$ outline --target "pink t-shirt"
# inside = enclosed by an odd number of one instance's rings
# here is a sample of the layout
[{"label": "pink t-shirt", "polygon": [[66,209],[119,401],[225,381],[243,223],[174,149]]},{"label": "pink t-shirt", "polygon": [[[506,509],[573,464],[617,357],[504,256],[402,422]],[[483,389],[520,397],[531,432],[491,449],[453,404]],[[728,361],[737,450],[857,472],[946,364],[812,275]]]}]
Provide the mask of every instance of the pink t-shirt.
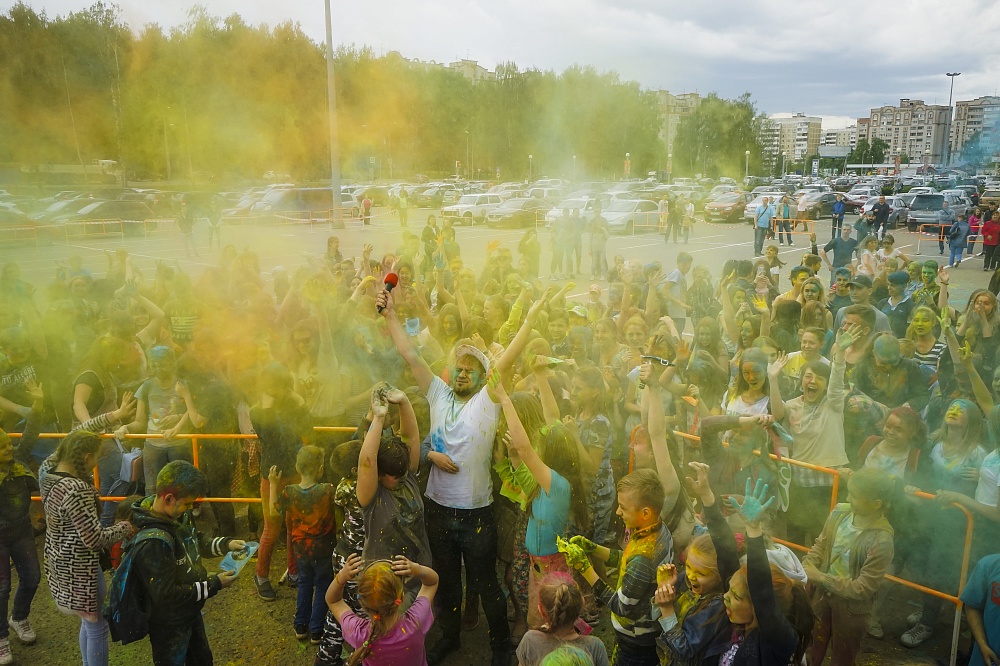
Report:
[{"label": "pink t-shirt", "polygon": [[[424,638],[433,623],[433,616],[429,600],[425,597],[418,597],[410,607],[388,633],[372,644],[372,654],[363,662],[363,666],[427,666],[424,644]],[[364,619],[349,611],[340,617],[344,640],[355,649],[363,644],[369,633],[370,620]]]}]

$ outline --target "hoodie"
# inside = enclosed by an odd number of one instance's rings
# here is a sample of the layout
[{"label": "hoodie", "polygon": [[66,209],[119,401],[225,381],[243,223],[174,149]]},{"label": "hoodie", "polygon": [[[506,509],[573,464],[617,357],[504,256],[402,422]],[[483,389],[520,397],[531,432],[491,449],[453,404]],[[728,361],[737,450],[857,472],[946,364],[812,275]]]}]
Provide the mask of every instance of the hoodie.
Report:
[{"label": "hoodie", "polygon": [[[813,584],[812,597],[814,602],[824,597],[839,597],[851,614],[860,615],[871,613],[876,593],[894,557],[893,530],[888,520],[883,516],[872,526],[857,533],[850,546],[849,564],[850,577],[829,576],[820,584]],[[804,559],[802,564],[811,564],[824,573],[829,570],[831,555],[838,529],[844,520],[853,520],[853,513],[848,503],[838,504],[827,519],[820,535]]]},{"label": "hoodie", "polygon": [[149,496],[133,504],[132,522],[138,530],[155,527],[164,530],[173,536],[173,545],[158,539],[149,539],[138,545],[133,562],[140,572],[139,580],[144,582],[152,610],[150,624],[185,626],[197,618],[207,599],[218,593],[222,587],[217,575],[209,576],[202,561],[202,556],[220,557],[228,551],[230,536],[208,539],[196,530],[191,512],[187,512],[176,521],[152,512],[154,496]]}]

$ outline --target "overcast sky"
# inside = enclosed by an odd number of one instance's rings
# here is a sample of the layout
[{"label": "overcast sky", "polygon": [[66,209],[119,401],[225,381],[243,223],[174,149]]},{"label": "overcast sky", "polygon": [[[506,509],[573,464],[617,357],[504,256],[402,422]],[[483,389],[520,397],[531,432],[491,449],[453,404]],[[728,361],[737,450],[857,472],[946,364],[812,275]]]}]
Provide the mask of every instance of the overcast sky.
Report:
[{"label": "overcast sky", "polygon": [[[682,92],[716,93],[731,98],[749,90],[763,113],[800,112],[824,117],[826,127],[841,126],[869,113],[869,109],[910,97],[947,105],[949,90],[946,71],[963,73],[955,82],[955,100],[995,94],[1000,83],[1000,3],[995,0],[824,0],[703,0],[699,2],[652,0],[370,0],[350,3],[334,0],[334,42],[372,46],[378,53],[398,49],[405,57],[445,62],[468,57],[491,69],[499,62],[515,61],[520,67],[561,70],[573,64],[590,65],[600,70],[614,70],[648,88]],[[208,13],[222,17],[236,13],[252,24],[296,21],[317,43],[324,39],[323,0],[204,0]],[[119,0],[126,21],[136,30],[148,22],[170,27],[186,22],[190,0]],[[89,6],[91,0],[26,0],[26,4],[53,17]]]}]

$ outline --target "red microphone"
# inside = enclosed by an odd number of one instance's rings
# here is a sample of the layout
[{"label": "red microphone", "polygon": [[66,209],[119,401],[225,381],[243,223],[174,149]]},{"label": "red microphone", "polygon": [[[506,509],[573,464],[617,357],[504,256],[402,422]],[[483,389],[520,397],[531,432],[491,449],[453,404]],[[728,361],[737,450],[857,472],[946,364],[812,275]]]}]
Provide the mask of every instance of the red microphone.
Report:
[{"label": "red microphone", "polygon": [[[385,276],[384,283],[384,287],[386,292],[391,292],[393,288],[397,286],[398,282],[398,275],[395,273],[390,273]],[[384,307],[378,306],[377,310],[380,314]]]}]

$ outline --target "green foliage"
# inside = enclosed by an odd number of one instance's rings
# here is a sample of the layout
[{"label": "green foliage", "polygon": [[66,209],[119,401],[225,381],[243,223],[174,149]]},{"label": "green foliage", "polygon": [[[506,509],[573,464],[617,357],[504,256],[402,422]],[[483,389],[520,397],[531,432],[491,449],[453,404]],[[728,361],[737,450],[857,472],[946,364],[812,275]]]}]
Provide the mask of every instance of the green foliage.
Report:
[{"label": "green foliage", "polygon": [[[309,39],[297,24],[286,23],[273,27],[247,25],[240,16],[214,17],[201,7],[191,9],[186,23],[167,32],[153,24],[134,31],[122,21],[118,6],[99,3],[82,12],[51,18],[19,2],[0,16],[0,161],[25,164],[88,163],[95,159],[116,159],[130,178],[186,178],[205,171],[219,177],[259,177],[267,169],[288,173],[298,179],[323,178],[329,173],[325,48]],[[529,155],[533,155],[533,175],[621,178],[625,153],[630,152],[634,176],[665,167],[666,151],[658,137],[660,121],[655,93],[641,90],[637,83],[589,68],[573,67],[562,73],[519,69],[513,62],[496,66],[496,79],[475,84],[454,70],[408,62],[395,52],[379,57],[371,49],[352,45],[335,50],[341,166],[346,177],[366,177],[372,156],[386,178],[390,157],[396,173],[451,174],[459,160],[466,175],[494,178],[499,167],[502,180],[526,177]]]},{"label": "green foliage", "polygon": [[866,138],[861,138],[857,142],[855,147],[848,157],[848,162],[854,164],[878,164],[883,163],[889,151],[890,146],[887,142],[880,138],[875,138],[870,144]]},{"label": "green foliage", "polygon": [[681,119],[673,145],[673,173],[678,176],[691,176],[697,173],[702,173],[712,177],[723,175],[742,178],[746,165],[745,151],[750,150],[749,167],[750,173],[760,173],[763,168],[763,135],[766,118],[758,112],[748,92],[734,100],[723,99],[712,93],[703,99],[697,108]]}]

